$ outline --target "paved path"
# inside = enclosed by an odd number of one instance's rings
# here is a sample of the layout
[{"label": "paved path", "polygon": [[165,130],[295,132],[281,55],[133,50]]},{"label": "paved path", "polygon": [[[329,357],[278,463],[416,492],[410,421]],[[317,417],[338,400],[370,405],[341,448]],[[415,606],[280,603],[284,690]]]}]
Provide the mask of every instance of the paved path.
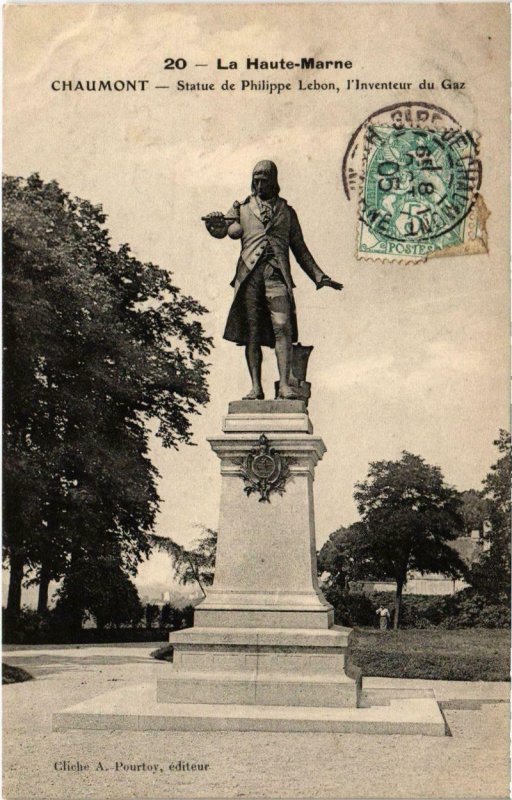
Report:
[{"label": "paved path", "polygon": [[4,687],[4,798],[119,800],[131,798],[284,798],[485,798],[508,797],[508,684],[434,681],[398,681],[374,678],[365,680],[365,686],[427,686],[435,688],[452,735],[448,737],[390,736],[283,733],[79,731],[51,732],[51,713],[126,684],[153,683],[169,669],[169,664],[148,657],[159,643],[141,647],[82,647],[78,649],[33,649],[4,653],[4,659],[36,673],[34,666],[45,670],[33,681]]},{"label": "paved path", "polygon": [[81,645],[72,648],[68,647],[57,648],[59,647],[46,648],[43,646],[30,649],[9,649],[8,646],[3,649],[3,657],[5,661],[11,662],[13,659],[41,657],[62,658],[76,658],[81,659],[95,657],[117,657],[132,658],[134,657],[146,659],[151,657],[151,653],[165,644],[157,642],[148,645],[125,647],[112,645],[112,646]]},{"label": "paved path", "polygon": [[7,645],[3,650],[3,661],[14,666],[22,667],[37,679],[50,674],[78,671],[93,671],[97,665],[118,665],[149,662],[156,663],[150,654],[165,644],[164,642],[153,642],[148,644],[128,646],[102,645],[82,645],[71,647],[40,647],[11,649]]}]

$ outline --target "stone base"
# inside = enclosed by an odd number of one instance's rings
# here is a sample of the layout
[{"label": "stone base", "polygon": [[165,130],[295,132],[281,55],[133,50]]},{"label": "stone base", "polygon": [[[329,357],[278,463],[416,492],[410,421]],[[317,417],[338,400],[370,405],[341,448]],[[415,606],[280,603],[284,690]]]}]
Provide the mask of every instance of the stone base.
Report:
[{"label": "stone base", "polygon": [[306,403],[300,399],[279,399],[277,400],[248,400],[230,401],[228,408],[228,414],[250,414],[254,415],[269,414],[303,414],[307,415],[307,410]]},{"label": "stone base", "polygon": [[[417,692],[413,698],[410,691],[403,698],[398,691],[383,692],[380,701],[378,693],[372,700],[382,703],[360,708],[286,707],[274,705],[178,704],[156,702],[154,685],[145,684],[126,687],[92,698],[53,715],[53,731],[63,731],[76,729],[91,730],[103,730],[244,731],[361,733],[366,734],[417,734],[435,736],[445,736],[445,722],[432,692]],[[366,705],[370,703],[375,692],[364,693]]]},{"label": "stone base", "polygon": [[357,707],[361,686],[360,670],[347,671],[347,654],[351,629],[335,626],[329,629],[270,629],[246,628],[238,629],[195,627],[170,634],[169,640],[174,648],[173,664],[169,666],[166,676],[157,682],[157,700],[164,703],[269,705],[315,707]]}]

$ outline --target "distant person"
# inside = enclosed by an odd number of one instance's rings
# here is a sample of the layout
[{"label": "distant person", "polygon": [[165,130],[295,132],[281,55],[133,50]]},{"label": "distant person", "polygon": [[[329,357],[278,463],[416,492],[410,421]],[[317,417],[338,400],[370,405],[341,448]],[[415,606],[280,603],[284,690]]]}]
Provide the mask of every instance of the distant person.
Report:
[{"label": "distant person", "polygon": [[389,625],[390,617],[390,613],[387,607],[380,605],[376,612],[379,620],[379,626],[380,630],[387,630]]}]

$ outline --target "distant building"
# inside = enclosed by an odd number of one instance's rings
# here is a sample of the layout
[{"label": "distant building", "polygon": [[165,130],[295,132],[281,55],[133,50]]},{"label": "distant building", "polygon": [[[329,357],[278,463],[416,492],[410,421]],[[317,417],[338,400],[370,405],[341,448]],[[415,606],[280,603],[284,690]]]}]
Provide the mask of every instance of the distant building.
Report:
[{"label": "distant building", "polygon": [[176,608],[182,608],[188,605],[194,605],[201,599],[203,595],[196,592],[192,593],[176,592],[167,591],[160,592],[160,597],[153,597],[147,594],[142,596],[141,601],[143,605],[155,605],[161,609],[164,605],[169,604]]},{"label": "distant building", "polygon": [[[466,582],[462,580],[447,578],[446,576],[429,574],[430,575],[422,575],[418,573],[412,573],[403,589],[403,595],[451,595],[469,586]],[[352,592],[361,592],[365,594],[376,592],[384,592],[395,593],[397,584],[393,581],[362,581],[352,583],[350,588]]]},{"label": "distant building", "polygon": [[[403,590],[403,595],[452,595],[469,586],[464,580],[450,578],[439,574],[422,574],[413,570],[408,577],[407,583]],[[484,539],[480,531],[475,530],[468,536],[458,538],[451,545],[459,554],[463,561],[469,566],[475,562],[481,552],[485,552],[489,547],[488,541]],[[396,585],[393,580],[373,581],[364,581],[350,582],[350,592],[361,592],[366,594],[373,592],[386,592],[395,593]]]}]

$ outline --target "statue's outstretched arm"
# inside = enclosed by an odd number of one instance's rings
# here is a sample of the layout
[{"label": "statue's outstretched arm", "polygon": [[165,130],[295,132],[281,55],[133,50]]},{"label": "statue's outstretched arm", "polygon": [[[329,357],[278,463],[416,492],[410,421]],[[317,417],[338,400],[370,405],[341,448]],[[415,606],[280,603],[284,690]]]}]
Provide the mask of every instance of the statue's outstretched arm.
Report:
[{"label": "statue's outstretched arm", "polygon": [[306,245],[298,219],[296,212],[291,208],[290,247],[299,265],[314,282],[318,290],[326,286],[338,290],[342,289],[343,285],[334,281],[327,275],[323,272],[314,259]]}]

